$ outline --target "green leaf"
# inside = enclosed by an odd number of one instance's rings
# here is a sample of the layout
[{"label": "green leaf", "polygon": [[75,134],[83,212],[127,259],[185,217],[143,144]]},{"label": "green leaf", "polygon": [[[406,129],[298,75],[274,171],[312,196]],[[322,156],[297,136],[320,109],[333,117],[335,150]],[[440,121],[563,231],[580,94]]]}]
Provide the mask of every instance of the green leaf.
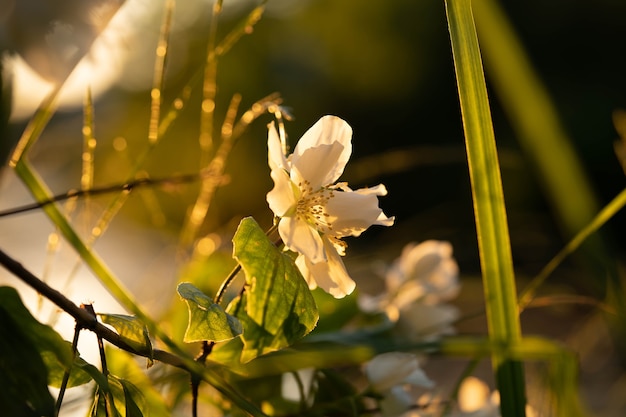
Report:
[{"label": "green leaf", "polygon": [[242,321],[244,328],[242,361],[246,362],[260,355],[289,346],[307,334],[316,326],[319,316],[315,301],[305,281],[291,258],[280,251],[268,238],[252,218],[244,218],[233,238],[234,248],[234,255],[244,270],[247,287],[244,295],[233,301],[227,310],[232,313]]},{"label": "green leaf", "polygon": [[180,283],[177,288],[178,293],[187,303],[189,311],[189,320],[187,329],[184,336],[184,342],[189,343],[201,341],[207,341],[218,342],[232,339],[238,336],[242,333],[242,327],[240,322],[234,317],[226,313],[222,307],[217,304],[193,285],[189,283]]},{"label": "green leaf", "polygon": [[4,415],[27,416],[35,417],[42,416],[55,416],[55,402],[47,387],[47,369],[36,346],[21,326],[5,309],[0,306],[0,407]]},{"label": "green leaf", "polygon": [[95,417],[142,417],[150,414],[146,401],[141,391],[134,385],[128,381],[110,374],[106,376],[100,373],[97,379],[98,387],[92,407],[90,411],[90,416]]},{"label": "green leaf", "polygon": [[[9,389],[0,389],[0,409],[5,411],[13,407],[27,407],[20,412],[28,414],[27,409],[36,410],[37,415],[54,415],[54,401],[48,390],[47,386],[51,379],[55,381],[58,375],[54,370],[59,370],[61,375],[71,366],[73,359],[71,345],[50,327],[37,321],[23,304],[17,291],[11,287],[0,287],[0,387],[9,387]],[[54,375],[49,377],[48,369],[52,370]],[[22,415],[17,411],[7,415]]]},{"label": "green leaf", "polygon": [[109,392],[109,389],[107,379],[105,376],[98,368],[79,357],[75,362],[75,366],[82,372],[86,373],[90,378],[94,380],[99,387],[106,392]]},{"label": "green leaf", "polygon": [[130,382],[112,375],[108,375],[108,380],[112,395],[115,400],[115,405],[122,416],[129,417],[143,417],[144,413],[147,415],[146,403],[141,391]]},{"label": "green leaf", "polygon": [[34,344],[40,352],[49,352],[63,367],[69,367],[73,361],[73,355],[70,343],[66,341],[51,327],[41,323],[34,318],[23,304],[19,295],[13,287],[0,287],[0,308],[4,309],[24,332],[27,336]]},{"label": "green leaf", "polygon": [[171,412],[166,404],[161,394],[155,387],[152,380],[145,373],[132,355],[122,350],[115,348],[109,347],[106,350],[107,364],[109,370],[112,374],[123,378],[122,383],[131,382],[133,387],[127,387],[124,389],[132,394],[134,387],[141,392],[142,400],[135,400],[135,402],[145,414],[154,417],[167,417],[171,416]]},{"label": "green leaf", "polygon": [[148,352],[148,356],[150,366],[153,361],[152,347],[147,328],[141,320],[134,316],[115,314],[99,314],[99,315],[103,322],[112,326],[113,326],[124,342],[139,352]]},{"label": "green leaf", "polygon": [[[49,371],[48,380],[48,385],[58,388],[61,386],[64,375],[66,371],[65,367],[60,366],[59,362],[54,358],[50,352],[42,352],[42,357]],[[71,369],[70,376],[66,387],[70,388],[82,385],[88,383],[93,379],[90,374],[83,370],[83,364],[87,363],[81,358],[77,356]]]}]

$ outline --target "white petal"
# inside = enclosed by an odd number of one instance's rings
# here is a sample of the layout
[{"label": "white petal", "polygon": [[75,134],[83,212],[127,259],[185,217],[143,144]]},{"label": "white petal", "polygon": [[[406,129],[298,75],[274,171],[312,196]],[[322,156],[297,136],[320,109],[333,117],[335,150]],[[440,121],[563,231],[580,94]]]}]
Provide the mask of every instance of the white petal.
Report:
[{"label": "white petal", "polygon": [[[397,385],[416,382],[420,386],[431,387],[432,383],[421,370],[416,355],[403,352],[388,352],[376,356],[369,362],[365,366],[366,375],[372,386],[378,392],[383,392],[388,390]],[[423,373],[423,379],[419,378]]]},{"label": "white petal", "polygon": [[270,208],[277,217],[282,217],[294,208],[297,202],[297,197],[294,193],[294,188],[288,175],[283,169],[278,168],[271,171],[271,176],[274,181],[274,188],[267,194],[266,199]]},{"label": "white petal", "polygon": [[404,283],[394,294],[393,303],[398,309],[402,309],[411,304],[418,301],[426,295],[426,290],[420,281],[415,280],[411,280]]},{"label": "white petal", "polygon": [[287,249],[302,254],[310,261],[314,263],[326,261],[326,257],[324,245],[321,237],[317,231],[306,222],[294,217],[284,217],[280,220],[278,228],[281,238]]},{"label": "white petal", "polygon": [[457,296],[460,289],[460,285],[458,279],[458,266],[452,255],[452,247],[450,243],[442,241],[430,240],[417,245],[408,245],[403,252],[401,257],[396,263],[396,267],[403,276],[405,281],[414,280],[418,280],[424,288],[431,302],[437,302],[449,300]]},{"label": "white petal", "polygon": [[292,157],[291,168],[291,177],[293,182],[297,184],[301,183],[308,182],[307,186],[316,191],[325,186],[334,184],[342,173],[345,166],[345,161],[342,165],[339,161],[346,148],[339,142],[335,142],[330,144],[323,144],[303,150],[300,158],[295,159],[295,153]]},{"label": "white petal", "polygon": [[335,191],[332,198],[330,198],[326,206],[326,210],[329,216],[327,220],[332,226],[332,235],[339,237],[348,236],[358,236],[369,227],[374,224],[389,226],[393,224],[395,218],[388,218],[378,206],[378,201],[377,194],[369,189],[361,189],[356,191]]},{"label": "white petal", "polygon": [[308,263],[304,255],[299,255],[296,259],[295,263],[299,270],[303,276],[309,287],[309,289],[313,290],[317,288],[317,284],[311,272],[308,267]]},{"label": "white petal", "polygon": [[298,257],[296,263],[308,284],[311,289],[319,287],[336,298],[342,298],[352,293],[356,286],[355,282],[351,279],[346,270],[341,258],[327,238],[323,238],[327,258],[326,262],[313,263],[304,257]]},{"label": "white petal", "polygon": [[[352,136],[352,129],[346,122],[336,116],[324,116],[309,129],[302,137],[296,146],[291,159],[292,166],[297,167],[302,176],[313,184],[314,177],[320,177],[319,187],[332,184],[340,177],[350,157],[352,150],[351,140]],[[314,161],[320,161],[324,163],[323,167],[311,164],[310,157]],[[306,150],[317,149],[315,156]]]},{"label": "white petal", "polygon": [[268,164],[272,170],[280,168],[289,171],[288,163],[284,154],[283,155],[282,146],[280,140],[279,135],[275,127],[274,121],[268,125]]},{"label": "white petal", "polygon": [[398,325],[399,330],[408,337],[414,340],[425,341],[433,341],[439,339],[441,335],[455,334],[454,321],[458,319],[459,315],[459,310],[454,306],[447,304],[428,305],[423,303],[414,303],[407,306],[401,310]]},{"label": "white petal", "polygon": [[429,379],[425,372],[420,368],[418,368],[413,370],[411,374],[405,378],[404,382],[418,387],[429,388],[434,388],[435,384],[431,379]]},{"label": "white petal", "polygon": [[411,406],[415,404],[417,400],[411,393],[406,390],[404,386],[394,386],[388,392],[383,393],[384,397],[379,403],[381,413],[381,417],[418,417],[422,414],[415,414],[407,412]]}]

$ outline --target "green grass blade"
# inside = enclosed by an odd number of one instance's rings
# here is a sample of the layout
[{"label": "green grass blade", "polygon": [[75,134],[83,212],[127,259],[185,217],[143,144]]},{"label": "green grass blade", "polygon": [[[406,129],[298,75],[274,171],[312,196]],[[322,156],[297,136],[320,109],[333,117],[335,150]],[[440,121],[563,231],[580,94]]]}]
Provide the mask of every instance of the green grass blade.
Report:
[{"label": "green grass blade", "polygon": [[[517,309],[516,291],[507,221],[496,146],[478,41],[473,19],[470,0],[446,0],[446,8],[459,93],[472,191],[485,296],[487,317],[490,339],[494,343],[509,347],[516,345],[522,337]],[[500,391],[502,414],[506,416],[525,416],[525,392],[523,372],[520,362],[509,360],[506,354],[494,352],[492,358],[497,384]]]},{"label": "green grass blade", "polygon": [[569,255],[578,249],[586,239],[599,229],[619,211],[626,205],[626,189],[624,189],[595,216],[593,220],[578,233],[542,270],[528,285],[521,294],[519,303],[521,311],[531,302],[537,289],[560,264]]},{"label": "green grass blade", "polygon": [[[550,412],[547,408],[540,411],[548,415],[562,417],[583,417],[589,415],[581,400],[578,388],[578,360],[577,355],[557,342],[539,337],[525,336],[513,348],[506,348],[498,344],[494,344],[481,338],[465,337],[453,337],[444,339],[440,345],[440,350],[444,355],[478,358],[497,352],[507,355],[513,359],[532,361],[541,363],[545,366],[546,374],[546,390],[545,394],[550,404]],[[503,413],[504,417],[510,415]]]}]

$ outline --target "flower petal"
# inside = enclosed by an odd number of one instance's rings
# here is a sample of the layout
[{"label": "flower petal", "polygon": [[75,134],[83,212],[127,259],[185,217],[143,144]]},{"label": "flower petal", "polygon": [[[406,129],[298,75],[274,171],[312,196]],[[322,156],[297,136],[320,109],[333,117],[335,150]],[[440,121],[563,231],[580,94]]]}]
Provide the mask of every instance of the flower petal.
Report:
[{"label": "flower petal", "polygon": [[414,406],[417,400],[404,386],[398,385],[400,386],[395,386],[383,394],[384,396],[382,400],[379,400],[380,413],[381,417],[419,417],[423,414],[415,414],[410,411],[411,407]]},{"label": "flower petal", "polygon": [[270,208],[277,217],[282,217],[294,208],[297,203],[297,197],[294,193],[294,188],[288,175],[283,169],[278,168],[271,171],[271,176],[275,184],[273,189],[267,194],[266,199]]},{"label": "flower petal", "polygon": [[292,168],[296,168],[300,175],[311,183],[314,190],[334,183],[341,175],[350,157],[352,150],[351,140],[352,136],[352,128],[343,120],[334,116],[324,116],[305,133],[297,144],[291,157]]},{"label": "flower petal", "polygon": [[324,238],[324,247],[326,251],[327,261],[323,262],[314,263],[310,261],[305,257],[301,255],[296,260],[296,264],[309,285],[309,288],[313,289],[319,287],[336,298],[342,298],[352,293],[356,286],[355,282],[351,279],[346,270],[341,258],[327,238]]},{"label": "flower petal", "polygon": [[422,371],[416,356],[414,354],[402,352],[387,352],[376,356],[369,362],[365,366],[365,373],[373,388],[378,392],[383,392],[388,390],[397,385],[408,383],[418,386],[428,387],[432,387],[433,383]]},{"label": "flower petal", "polygon": [[337,162],[346,148],[339,142],[335,142],[331,144],[324,144],[304,150],[300,158],[291,160],[291,177],[293,182],[297,184],[306,184],[306,188],[316,191],[323,187],[331,185],[340,177],[346,164],[339,166]]},{"label": "flower petal", "polygon": [[372,225],[379,225],[390,226],[394,223],[394,218],[388,218],[378,206],[378,196],[385,192],[384,186],[377,186],[377,187],[361,189],[354,191],[341,191],[337,190],[329,200],[326,206],[328,216],[327,220],[332,226],[331,234],[338,237],[349,236],[358,236],[369,227]]},{"label": "flower petal", "polygon": [[313,263],[322,262],[327,261],[324,245],[321,237],[317,231],[306,222],[295,217],[283,217],[279,223],[278,230],[282,240],[286,248],[292,251],[300,253]]},{"label": "flower petal", "polygon": [[416,245],[407,245],[401,256],[394,265],[394,273],[391,274],[397,282],[395,284],[399,286],[404,282],[417,280],[424,288],[430,302],[436,302],[449,300],[457,296],[460,289],[458,278],[459,271],[458,266],[452,255],[452,247],[449,242],[432,240],[428,240]]},{"label": "flower petal", "polygon": [[288,161],[283,153],[282,146],[280,140],[279,135],[275,127],[275,123],[271,122],[268,126],[268,164],[272,170],[280,168],[289,171]]},{"label": "flower petal", "polygon": [[439,304],[431,305],[420,303],[414,303],[404,307],[401,311],[398,325],[398,329],[405,334],[410,335],[415,341],[426,341],[426,342],[438,340],[443,335],[450,335],[455,333],[455,329],[453,325],[454,321],[458,319],[459,315],[459,310],[454,306],[447,304]]}]

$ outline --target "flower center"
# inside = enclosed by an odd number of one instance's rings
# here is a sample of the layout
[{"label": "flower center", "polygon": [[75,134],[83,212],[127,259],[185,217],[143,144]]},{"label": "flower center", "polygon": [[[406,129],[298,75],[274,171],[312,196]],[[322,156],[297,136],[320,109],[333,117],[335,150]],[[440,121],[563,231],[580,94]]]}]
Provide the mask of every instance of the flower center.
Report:
[{"label": "flower center", "polygon": [[334,197],[334,189],[329,187],[323,187],[317,190],[313,191],[309,181],[305,180],[304,183],[299,183],[298,185],[302,193],[300,198],[297,203],[296,210],[296,217],[313,225],[316,229],[322,233],[329,233],[332,229],[332,225],[329,219],[329,215],[326,211],[326,207],[329,200]]}]

